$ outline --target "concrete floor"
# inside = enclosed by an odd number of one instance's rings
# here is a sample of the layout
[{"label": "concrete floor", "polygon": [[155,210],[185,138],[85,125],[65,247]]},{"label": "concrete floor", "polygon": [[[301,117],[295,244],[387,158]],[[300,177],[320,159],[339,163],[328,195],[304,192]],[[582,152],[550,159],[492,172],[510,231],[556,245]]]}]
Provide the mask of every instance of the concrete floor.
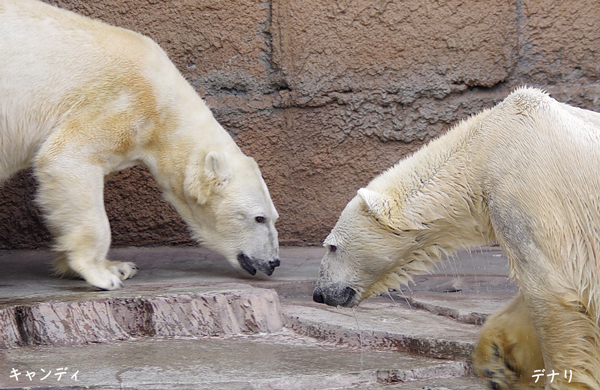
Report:
[{"label": "concrete floor", "polygon": [[429,275],[415,278],[415,284],[365,301],[357,309],[332,308],[312,302],[312,291],[324,249],[317,247],[281,247],[281,265],[271,277],[242,275],[217,255],[201,248],[187,247],[118,248],[111,252],[111,260],[134,261],[141,271],[120,290],[111,292],[98,291],[79,280],[53,278],[48,263],[53,255],[47,251],[0,251],[0,263],[4,272],[0,277],[0,359],[0,388],[178,389],[466,389],[485,389],[483,383],[470,375],[468,358],[485,316],[506,303],[518,289],[508,281],[507,261],[499,250],[487,248],[459,254]]}]

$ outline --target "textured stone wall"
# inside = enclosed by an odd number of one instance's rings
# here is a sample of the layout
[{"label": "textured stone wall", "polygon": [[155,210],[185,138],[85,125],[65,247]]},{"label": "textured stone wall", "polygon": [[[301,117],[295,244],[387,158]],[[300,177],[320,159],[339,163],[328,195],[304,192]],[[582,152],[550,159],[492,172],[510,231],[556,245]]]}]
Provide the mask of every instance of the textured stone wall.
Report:
[{"label": "textured stone wall", "polygon": [[[520,84],[543,86],[557,99],[586,108],[600,110],[600,9],[593,1],[507,0],[472,1],[446,0],[369,1],[365,0],[246,0],[211,1],[201,0],[96,0],[46,0],[51,3],[152,37],[163,47],[184,75],[207,101],[219,121],[229,130],[243,150],[258,161],[281,217],[278,226],[282,243],[319,243],[326,235],[346,203],[369,179],[469,115],[495,104]],[[147,170],[136,167],[123,172],[109,181],[105,194],[115,245],[140,245],[189,242],[187,230],[172,208],[163,201]],[[51,242],[32,200],[36,185],[27,172],[10,179],[0,194],[0,248],[27,248],[48,246]]]}]

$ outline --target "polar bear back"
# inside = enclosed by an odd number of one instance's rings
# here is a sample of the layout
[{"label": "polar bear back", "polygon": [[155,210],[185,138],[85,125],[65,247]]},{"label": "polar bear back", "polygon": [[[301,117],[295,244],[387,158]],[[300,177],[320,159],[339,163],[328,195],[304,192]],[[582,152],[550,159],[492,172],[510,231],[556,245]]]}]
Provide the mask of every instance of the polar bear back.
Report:
[{"label": "polar bear back", "polygon": [[[99,111],[117,110],[128,105],[132,95],[140,95],[140,89],[146,88],[150,90],[148,107],[160,101],[169,102],[170,90],[186,91],[192,100],[200,100],[174,67],[162,49],[150,39],[134,32],[116,27],[35,1],[27,0],[7,0],[0,3],[0,68],[2,72],[0,79],[0,139],[0,181],[19,170],[30,166],[39,147],[58,126],[88,101],[92,99],[106,100],[106,104],[95,104]],[[145,80],[161,80],[152,84],[151,88]],[[87,113],[88,118],[95,113]]]},{"label": "polar bear back", "polygon": [[[490,119],[481,130],[480,146],[483,152],[479,163],[484,193],[488,194],[488,204],[496,232],[506,240],[505,247],[518,248],[523,253],[515,253],[510,258],[526,258],[528,250],[539,250],[546,260],[538,265],[540,274],[576,287],[577,293],[583,301],[590,302],[590,314],[598,319],[598,292],[597,271],[600,266],[600,114],[560,103],[538,90],[524,89],[515,92],[501,104],[492,110]],[[521,267],[521,263],[514,263],[512,268]],[[531,242],[524,242],[526,236]]]}]

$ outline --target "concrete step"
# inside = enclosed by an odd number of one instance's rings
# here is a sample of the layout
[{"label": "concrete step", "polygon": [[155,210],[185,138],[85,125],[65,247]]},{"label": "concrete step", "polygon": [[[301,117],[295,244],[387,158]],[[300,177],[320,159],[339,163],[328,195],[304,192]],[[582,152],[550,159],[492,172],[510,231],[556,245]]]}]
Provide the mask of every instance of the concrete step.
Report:
[{"label": "concrete step", "polygon": [[[10,348],[0,352],[0,383],[3,388],[83,388],[89,386],[99,389],[127,388],[144,389],[376,389],[419,384],[419,389],[431,383],[446,383],[441,389],[482,389],[478,380],[472,380],[468,359],[480,327],[382,298],[368,300],[355,309],[333,308],[311,302],[306,297],[285,299],[283,307],[275,290],[226,283],[215,286],[189,287],[164,287],[159,291],[120,291],[63,301],[41,300],[2,309],[4,317],[13,319],[2,324],[2,335],[14,334],[14,342],[3,345]],[[305,289],[305,283],[291,285],[288,293]],[[13,369],[18,370],[20,381],[15,378]],[[454,299],[452,304],[460,306],[460,299]],[[426,301],[432,297],[416,295]],[[29,380],[27,372],[36,374]],[[67,372],[58,380],[57,374]]]},{"label": "concrete step", "polygon": [[[81,280],[55,279],[42,264],[53,257],[48,251],[20,251],[0,252],[0,259],[6,272],[0,273],[0,388],[189,389],[374,389],[484,390],[484,386],[470,374],[468,359],[484,318],[509,300],[517,288],[507,280],[508,270],[500,252],[494,249],[464,254],[433,274],[415,278],[416,284],[381,297],[370,298],[355,309],[333,308],[311,302],[312,292],[323,248],[281,248],[282,265],[273,277],[244,275],[237,272],[219,256],[199,248],[123,248],[111,252],[111,259],[136,262],[141,268],[139,275],[127,281],[123,290],[107,292],[94,289]],[[12,377],[13,369],[19,372],[19,381]],[[26,372],[35,373],[30,382]]]},{"label": "concrete step", "polygon": [[139,336],[158,337],[175,337],[228,335],[279,331],[282,327],[279,298],[274,290],[259,289],[244,285],[223,285],[219,286],[191,287],[185,289],[165,288],[158,292],[146,291],[142,294],[124,290],[75,299],[65,301],[53,300],[41,300],[0,308],[0,349],[30,345],[57,345],[61,346],[129,340]]},{"label": "concrete step", "polygon": [[[342,346],[299,335],[285,329],[274,333],[242,336],[210,337],[175,339],[145,338],[115,343],[92,344],[66,347],[34,346],[0,351],[0,387],[7,389],[29,388],[34,389],[63,388],[126,389],[284,389],[289,390],[328,389],[373,389],[408,388],[413,385],[423,387],[430,383],[460,384],[461,387],[445,387],[455,389],[485,389],[478,382],[465,377],[469,367],[463,362],[437,359],[390,351]],[[10,373],[20,373],[16,379]],[[31,380],[26,376],[35,373]]]},{"label": "concrete step", "polygon": [[362,346],[406,352],[439,358],[468,360],[470,356],[481,327],[473,324],[467,324],[423,310],[413,309],[397,303],[389,303],[367,300],[358,307],[353,309],[328,307],[307,302],[286,302],[282,309],[285,326],[301,334],[342,345]]}]

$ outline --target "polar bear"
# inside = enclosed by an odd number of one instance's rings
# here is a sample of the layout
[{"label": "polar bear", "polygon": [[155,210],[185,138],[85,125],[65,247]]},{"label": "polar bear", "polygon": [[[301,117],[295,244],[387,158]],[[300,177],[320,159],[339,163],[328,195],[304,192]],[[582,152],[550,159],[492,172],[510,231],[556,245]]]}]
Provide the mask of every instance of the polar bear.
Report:
[{"label": "polar bear", "polygon": [[[545,373],[560,372],[561,376],[546,382],[546,389],[600,389],[600,114],[559,103],[540,90],[520,87],[495,107],[484,111],[457,125],[446,134],[375,178],[349,202],[324,244],[328,250],[322,261],[313,297],[316,302],[352,307],[368,297],[410,280],[411,275],[428,270],[444,256],[461,248],[498,241],[508,258],[511,274],[520,285],[526,310],[509,311],[502,316],[514,327],[506,330],[514,335],[528,330],[513,328],[529,320],[521,317],[528,312],[543,358]],[[498,389],[508,370],[522,373],[522,367],[508,367],[504,361],[494,361],[500,356],[508,356],[512,351],[501,351],[487,361],[474,363],[492,376],[488,382],[491,389]],[[573,372],[569,382],[561,374],[565,372]],[[481,340],[484,344],[494,342],[493,337]],[[507,348],[499,342],[497,348]]]},{"label": "polar bear", "polygon": [[[544,372],[538,375],[544,366],[543,356],[535,332],[523,294],[519,293],[508,305],[494,313],[486,319],[473,355],[475,370],[480,377],[485,378],[490,388],[495,390],[543,388],[546,381]],[[562,377],[565,373],[559,373]]]},{"label": "polar bear", "polygon": [[256,162],[243,154],[233,140],[214,118],[209,109],[178,71],[161,48],[149,38],[125,29],[115,27],[33,0],[2,0],[0,6],[0,181],[31,165],[40,186],[37,201],[56,240],[55,249],[58,253],[56,265],[58,273],[74,273],[100,289],[112,290],[122,287],[122,280],[131,277],[137,269],[133,263],[108,261],[106,257],[110,244],[110,229],[103,202],[103,181],[117,171],[140,163],[148,168],[168,201],[173,204],[201,243],[224,256],[233,265],[254,275],[258,270],[270,275],[279,264],[277,232],[274,225],[278,216]]}]

